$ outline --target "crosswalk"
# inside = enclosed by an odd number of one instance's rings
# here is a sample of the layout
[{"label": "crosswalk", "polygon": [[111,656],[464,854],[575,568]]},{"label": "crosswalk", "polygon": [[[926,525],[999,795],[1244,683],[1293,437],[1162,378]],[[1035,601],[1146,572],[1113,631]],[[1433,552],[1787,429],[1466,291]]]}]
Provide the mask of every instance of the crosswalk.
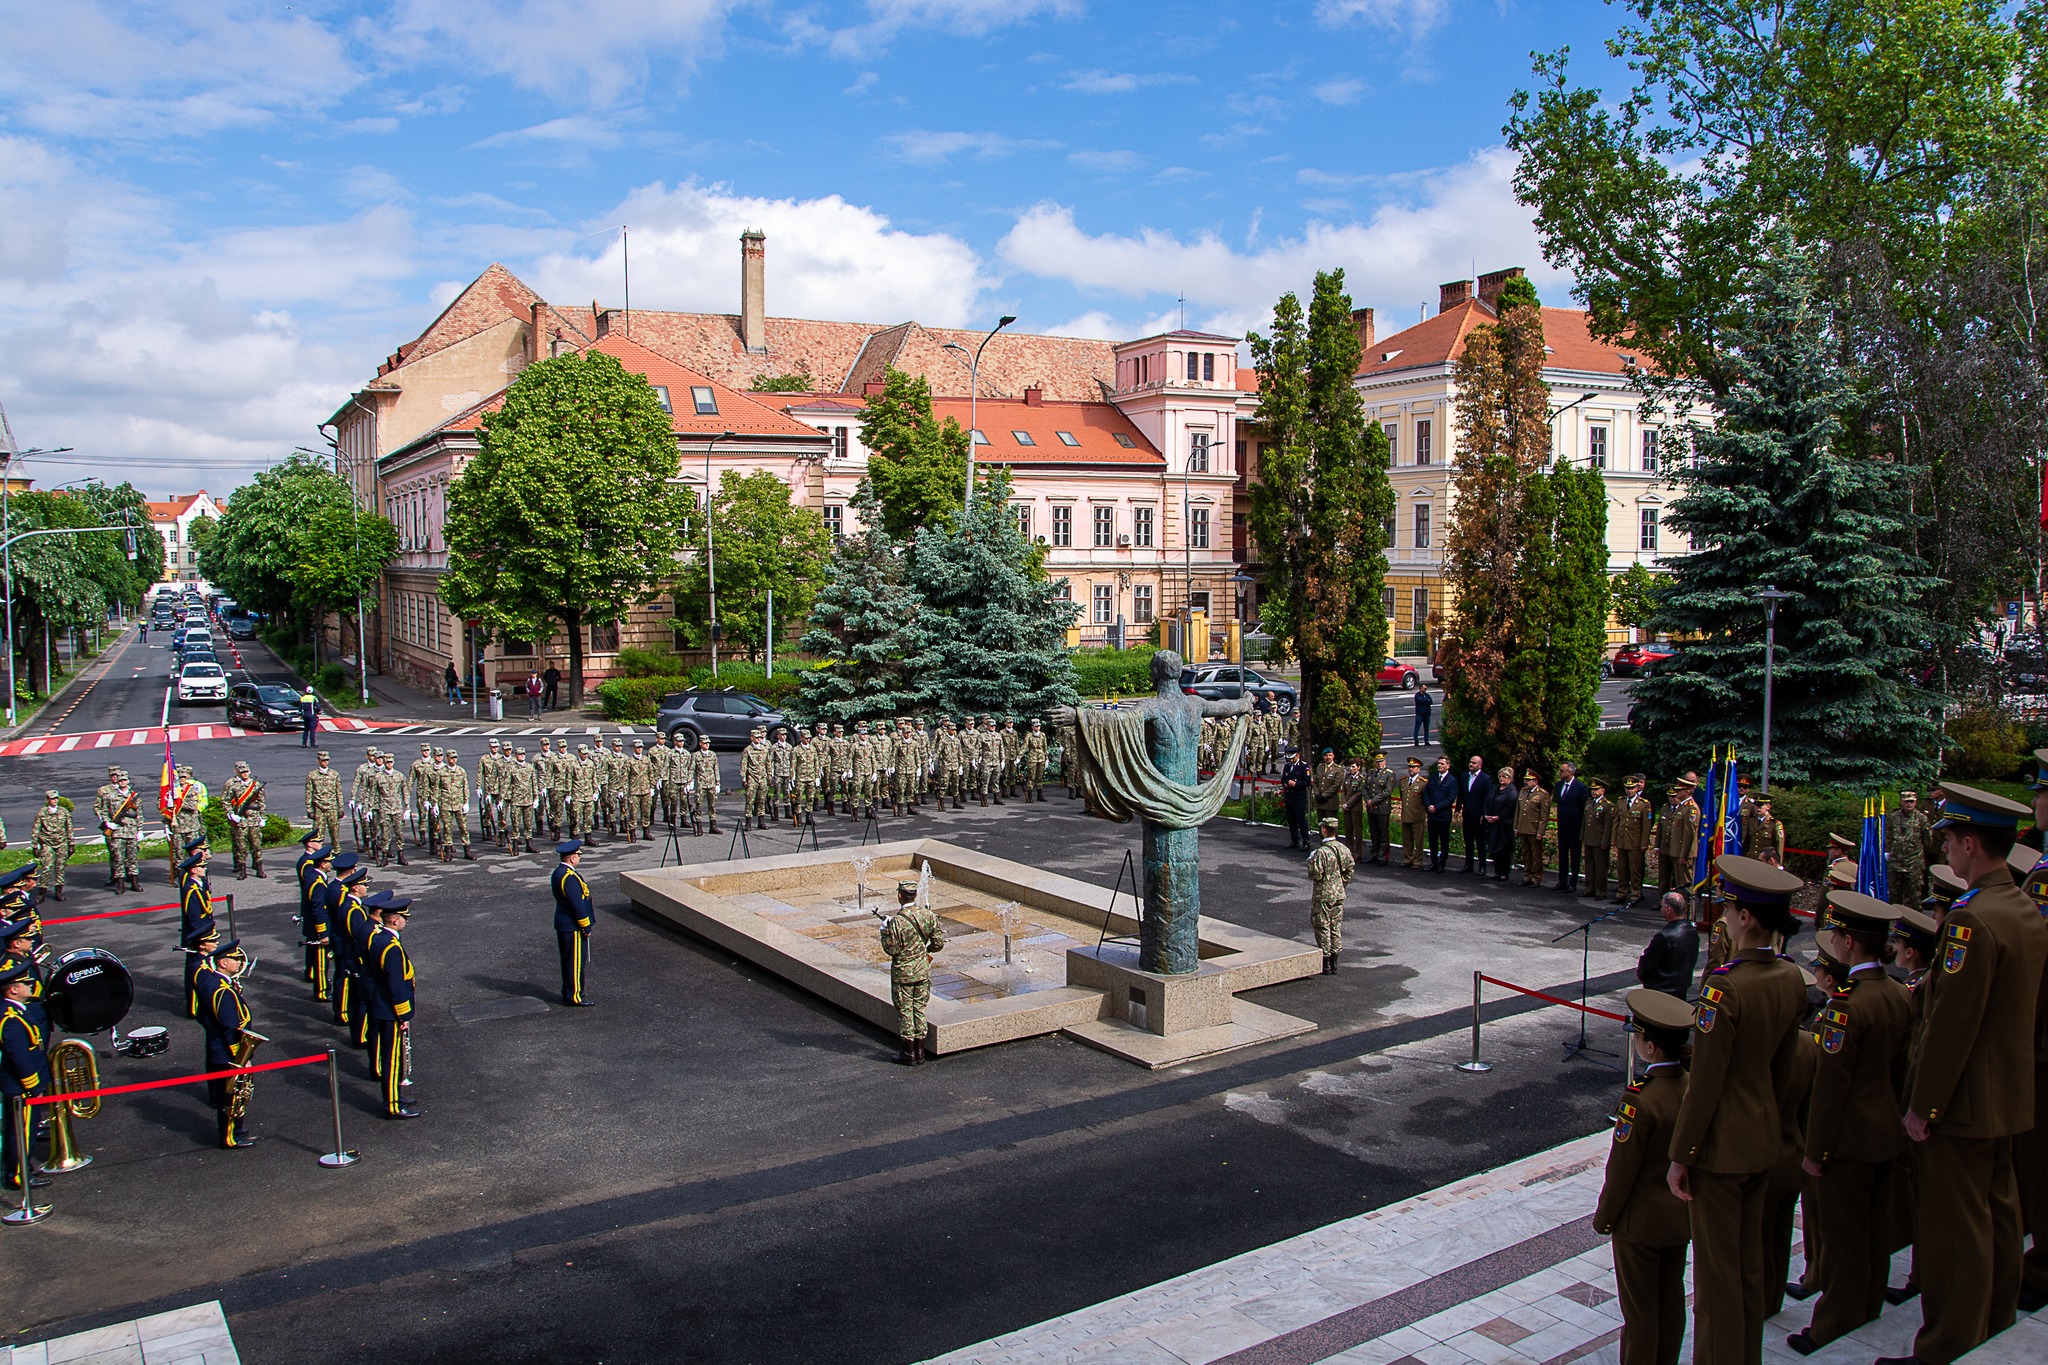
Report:
[{"label": "crosswalk", "polygon": [[[51,755],[86,750],[179,744],[257,735],[261,732],[222,723],[197,723],[163,727],[141,727],[16,739],[0,744],[0,757]],[[390,724],[366,721],[350,717],[326,717],[319,722],[322,734],[390,729]]]},{"label": "crosswalk", "polygon": [[419,723],[382,727],[387,734],[433,736],[491,735],[546,736],[583,735],[587,736],[653,734],[653,727],[638,727],[628,724],[573,726],[520,726],[510,722],[463,725],[438,725]]}]

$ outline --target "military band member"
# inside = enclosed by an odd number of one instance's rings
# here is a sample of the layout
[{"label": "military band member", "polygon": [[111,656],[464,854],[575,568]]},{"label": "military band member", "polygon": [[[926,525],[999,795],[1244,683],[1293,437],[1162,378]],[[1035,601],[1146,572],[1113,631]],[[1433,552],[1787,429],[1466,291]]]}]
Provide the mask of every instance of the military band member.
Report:
[{"label": "military band member", "polygon": [[916,903],[917,882],[905,881],[898,884],[899,906],[895,914],[884,919],[880,931],[881,945],[891,961],[890,977],[892,1001],[898,1012],[901,1049],[897,1060],[906,1065],[921,1065],[924,1060],[924,1042],[927,1031],[926,1011],[930,998],[931,961],[936,952],[944,948],[946,941],[939,919],[928,907]]},{"label": "military band member", "polygon": [[305,957],[305,978],[313,987],[312,999],[317,1003],[330,1003],[328,927],[329,897],[336,854],[333,845],[323,845],[309,849],[301,867],[300,934]]},{"label": "military band member", "polygon": [[199,1003],[197,978],[201,965],[201,959],[190,952],[214,923],[206,865],[209,851],[202,842],[189,852],[175,867],[179,878],[180,918],[180,945],[188,950],[184,972],[186,1014],[196,1018]]},{"label": "military band member", "polygon": [[257,878],[266,877],[262,867],[263,832],[265,809],[262,783],[252,778],[247,761],[238,761],[234,766],[234,774],[223,788],[223,802],[226,808],[236,878],[245,879],[252,866]]},{"label": "military band member", "polygon": [[1542,786],[1537,771],[1530,767],[1523,772],[1523,787],[1516,806],[1515,827],[1523,869],[1523,886],[1540,886],[1546,859],[1546,840],[1553,800],[1552,794]]},{"label": "military band member", "polygon": [[1676,1197],[1687,1202],[1695,1252],[1694,1360],[1699,1365],[1753,1365],[1760,1355],[1771,1269],[1765,1251],[1766,1186],[1781,1143],[1781,1105],[1790,1098],[1790,1076],[1799,1044],[1797,1026],[1806,1009],[1806,992],[1798,968],[1772,950],[1773,935],[1797,932],[1790,899],[1802,884],[1798,877],[1745,857],[1725,855],[1716,860],[1735,955],[1712,976],[1699,1004],[1691,1076],[1670,1140],[1668,1182]]},{"label": "military band member", "polygon": [[2022,1215],[2013,1169],[2013,1138],[2034,1125],[2037,1023],[2044,960],[2048,960],[2048,928],[2034,905],[2012,884],[2006,861],[2026,806],[1949,781],[1935,829],[1944,835],[1948,865],[1969,887],[1946,911],[1936,952],[1936,977],[1904,1121],[1907,1137],[1921,1146],[1915,1160],[1919,1187],[1917,1272],[1923,1299],[1923,1322],[1911,1354],[1929,1365],[1947,1365],[2014,1321],[2021,1282]]},{"label": "military band member", "polygon": [[[238,939],[229,939],[216,947],[197,977],[199,1004],[197,1017],[203,1031],[205,1069],[210,1072],[236,1067],[234,1048],[251,1032],[252,1016],[240,983],[248,967],[248,957]],[[251,1146],[261,1139],[246,1131],[247,1113],[233,1114],[234,1078],[221,1077],[208,1081],[209,1097],[217,1117],[218,1141],[223,1148],[236,1149]]]},{"label": "military band member", "polygon": [[557,845],[559,864],[550,877],[555,904],[554,923],[560,956],[562,1000],[565,1005],[579,1007],[593,1003],[585,997],[589,939],[594,926],[594,901],[588,885],[578,870],[582,842],[572,838]]},{"label": "military band member", "polygon": [[1351,851],[1337,837],[1337,821],[1332,817],[1323,817],[1322,840],[1308,858],[1307,869],[1312,885],[1311,927],[1323,957],[1323,975],[1336,974],[1342,948],[1342,932],[1346,889],[1357,865]]},{"label": "military band member", "polygon": [[26,1101],[51,1092],[47,1029],[27,1005],[35,985],[27,958],[14,957],[0,963],[0,1171],[5,1171],[0,1183],[10,1190],[20,1192],[25,1178],[31,1187],[49,1183],[34,1171],[33,1137],[38,1125]]},{"label": "military band member", "polygon": [[399,1092],[410,1079],[405,1075],[415,1012],[414,966],[400,937],[409,920],[410,899],[386,891],[366,901],[366,908],[375,911],[379,920],[371,927],[363,952],[364,976],[369,988],[369,1004],[372,1072],[381,1084],[384,1119],[405,1120],[420,1117],[422,1111],[406,1103]]},{"label": "military band member", "polygon": [[321,902],[311,910],[315,923],[324,929],[330,1006],[334,1023],[352,1031],[362,1005],[361,987],[346,926],[353,912],[350,901],[358,901],[369,870],[354,853],[343,852],[333,859],[331,873],[315,891]]},{"label": "military band member", "polygon": [[30,848],[36,862],[38,879],[57,901],[62,902],[66,862],[76,848],[70,813],[61,803],[60,792],[52,789],[45,792],[45,805],[38,811],[32,827]]},{"label": "military band member", "polygon": [[1616,1118],[1602,1191],[1592,1219],[1594,1231],[1610,1236],[1623,1325],[1619,1345],[1621,1365],[1677,1365],[1685,1329],[1684,1273],[1690,1236],[1687,1206],[1670,1191],[1666,1179],[1669,1140],[1686,1092],[1685,1058],[1689,1053],[1695,1008],[1687,1002],[1663,992],[1636,987],[1626,997],[1632,1048],[1645,1067],[1642,1078],[1627,1087]]},{"label": "military band member", "polygon": [[133,788],[126,770],[117,766],[109,769],[110,782],[98,790],[95,801],[95,816],[105,837],[109,864],[109,889],[121,890],[124,878],[128,890],[139,891],[139,855],[142,820],[139,791]]},{"label": "military band member", "polygon": [[1641,902],[1645,880],[1644,855],[1649,845],[1652,821],[1650,804],[1644,795],[1646,780],[1643,774],[1637,773],[1626,777],[1623,799],[1618,803],[1615,815],[1614,838],[1617,884],[1616,905],[1633,906]]},{"label": "military band member", "polygon": [[305,802],[308,823],[319,842],[331,846],[339,846],[339,821],[343,805],[343,797],[340,776],[331,766],[329,751],[321,750],[316,753],[316,768],[307,773],[305,781]]}]

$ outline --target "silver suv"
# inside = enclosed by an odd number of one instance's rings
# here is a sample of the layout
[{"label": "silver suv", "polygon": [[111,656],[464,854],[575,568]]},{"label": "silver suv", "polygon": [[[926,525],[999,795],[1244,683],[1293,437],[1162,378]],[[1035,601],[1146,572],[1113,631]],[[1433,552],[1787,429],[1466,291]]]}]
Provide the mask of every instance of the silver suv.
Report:
[{"label": "silver suv", "polygon": [[753,728],[766,727],[771,733],[776,726],[789,724],[785,717],[752,694],[729,689],[721,691],[695,689],[665,695],[660,701],[655,726],[664,739],[681,730],[686,747],[695,748],[700,737],[708,735],[714,749],[744,749]]}]

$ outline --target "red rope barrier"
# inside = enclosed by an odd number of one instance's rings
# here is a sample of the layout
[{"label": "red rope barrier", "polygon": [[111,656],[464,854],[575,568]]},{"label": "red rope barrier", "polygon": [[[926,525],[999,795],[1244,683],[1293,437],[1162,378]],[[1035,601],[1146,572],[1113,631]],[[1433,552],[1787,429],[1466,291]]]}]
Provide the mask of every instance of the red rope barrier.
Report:
[{"label": "red rope barrier", "polygon": [[[181,909],[181,903],[175,902],[157,905],[51,919],[45,919],[41,921],[44,926],[49,926],[161,911]],[[221,903],[229,898],[225,895],[209,897],[209,903]]]},{"label": "red rope barrier", "polygon": [[1481,973],[1479,978],[1484,981],[1515,992],[1544,1000],[1548,1002],[1612,1020],[1626,1022],[1626,1016],[1586,1005],[1485,975]]},{"label": "red rope barrier", "polygon": [[244,1068],[236,1068],[119,1086],[32,1098],[26,1101],[29,1106],[44,1105],[194,1083],[243,1074],[252,1074],[326,1061],[328,1054],[324,1052],[293,1059],[281,1060]]}]

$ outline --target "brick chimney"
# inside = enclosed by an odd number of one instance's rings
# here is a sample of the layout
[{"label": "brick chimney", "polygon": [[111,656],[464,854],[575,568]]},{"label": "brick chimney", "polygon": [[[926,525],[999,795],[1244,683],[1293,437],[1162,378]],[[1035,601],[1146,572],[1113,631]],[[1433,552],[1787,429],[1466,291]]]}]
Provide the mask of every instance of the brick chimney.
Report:
[{"label": "brick chimney", "polygon": [[1039,407],[1043,405],[1043,389],[1041,385],[1031,385],[1024,388],[1024,401],[1028,407]]},{"label": "brick chimney", "polygon": [[535,301],[530,307],[529,363],[534,363],[546,357],[547,346],[544,331],[544,315],[547,307],[542,301]]},{"label": "brick chimney", "polygon": [[1373,311],[1370,307],[1352,310],[1352,318],[1362,351],[1371,351],[1375,338],[1375,324]]},{"label": "brick chimney", "polygon": [[1472,296],[1472,282],[1468,280],[1454,281],[1440,285],[1439,313],[1446,312],[1470,300]]},{"label": "brick chimney", "polygon": [[610,330],[610,323],[608,311],[602,309],[594,299],[591,306],[594,322],[595,338],[601,339],[607,336]]},{"label": "brick chimney", "polygon": [[768,347],[765,328],[765,233],[749,228],[741,236],[742,262],[740,322],[742,343],[749,352],[766,353]]},{"label": "brick chimney", "polygon": [[1511,267],[1481,275],[1478,281],[1478,297],[1480,302],[1491,311],[1497,311],[1497,301],[1506,282],[1524,275],[1524,269],[1520,267]]},{"label": "brick chimney", "polygon": [[887,381],[883,378],[874,378],[864,381],[862,392],[865,397],[880,397],[885,391]]}]

